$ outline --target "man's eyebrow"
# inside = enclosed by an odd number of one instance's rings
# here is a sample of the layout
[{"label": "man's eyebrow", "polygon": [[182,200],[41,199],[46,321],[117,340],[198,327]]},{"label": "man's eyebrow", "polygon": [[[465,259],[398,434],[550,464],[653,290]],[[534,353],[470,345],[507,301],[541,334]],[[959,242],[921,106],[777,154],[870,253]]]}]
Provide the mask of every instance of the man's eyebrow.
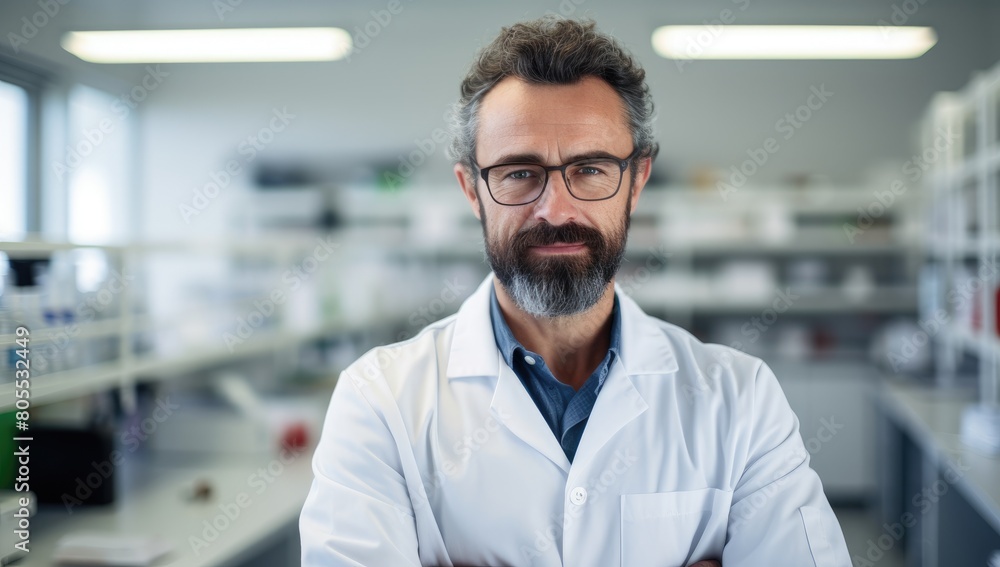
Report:
[{"label": "man's eyebrow", "polygon": [[[516,153],[514,154],[503,154],[493,163],[497,164],[518,163],[543,164],[545,162],[540,155],[535,153]],[[564,163],[571,163],[583,160],[608,158],[617,160],[622,159],[605,151],[595,150],[596,151],[585,152],[568,156]]]}]

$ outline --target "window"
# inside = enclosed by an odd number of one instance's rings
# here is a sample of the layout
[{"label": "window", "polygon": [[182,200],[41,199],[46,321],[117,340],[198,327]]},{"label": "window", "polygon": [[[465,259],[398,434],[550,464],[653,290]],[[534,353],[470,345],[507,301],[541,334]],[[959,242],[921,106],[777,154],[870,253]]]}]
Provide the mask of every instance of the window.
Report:
[{"label": "window", "polygon": [[0,130],[0,240],[23,240],[27,227],[27,204],[29,125],[30,100],[27,92],[24,88],[0,80],[0,124],[4,125]]},{"label": "window", "polygon": [[114,97],[107,93],[88,87],[78,85],[72,88],[69,94],[69,140],[71,148],[76,152],[75,159],[67,159],[67,164],[73,164],[67,175],[68,188],[68,236],[71,241],[83,243],[106,243],[125,240],[128,235],[128,206],[130,194],[128,190],[128,165],[130,161],[130,132],[127,123],[113,112]]}]

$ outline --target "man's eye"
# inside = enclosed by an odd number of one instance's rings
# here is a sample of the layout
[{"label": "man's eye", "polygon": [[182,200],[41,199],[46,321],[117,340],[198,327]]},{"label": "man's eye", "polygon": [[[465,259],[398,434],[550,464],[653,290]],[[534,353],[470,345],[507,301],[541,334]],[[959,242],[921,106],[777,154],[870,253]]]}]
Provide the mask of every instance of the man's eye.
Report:
[{"label": "man's eye", "polygon": [[576,175],[585,176],[595,176],[606,175],[607,173],[606,169],[602,167],[594,165],[583,165],[576,168]]},{"label": "man's eye", "polygon": [[508,178],[514,180],[525,180],[534,177],[534,172],[527,170],[519,170],[511,172],[509,175],[508,173]]}]

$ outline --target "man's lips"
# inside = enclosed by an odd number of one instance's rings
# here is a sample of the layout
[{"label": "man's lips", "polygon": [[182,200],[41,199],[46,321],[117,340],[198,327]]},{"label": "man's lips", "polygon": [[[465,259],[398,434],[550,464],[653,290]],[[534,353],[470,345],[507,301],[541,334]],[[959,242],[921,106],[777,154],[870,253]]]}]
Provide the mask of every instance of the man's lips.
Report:
[{"label": "man's lips", "polygon": [[575,243],[555,243],[547,245],[541,245],[531,246],[532,249],[540,252],[549,253],[572,253],[581,251],[587,248],[585,244],[581,242]]}]

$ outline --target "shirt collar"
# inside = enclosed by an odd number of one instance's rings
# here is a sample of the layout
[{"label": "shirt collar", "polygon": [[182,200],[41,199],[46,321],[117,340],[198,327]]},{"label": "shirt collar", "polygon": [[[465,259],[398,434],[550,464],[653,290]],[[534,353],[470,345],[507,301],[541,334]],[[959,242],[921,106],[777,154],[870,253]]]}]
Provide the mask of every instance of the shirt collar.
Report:
[{"label": "shirt collar", "polygon": [[[526,350],[514,336],[501,311],[494,286],[490,285],[490,313],[495,341],[500,352],[507,365],[514,369],[513,358],[516,353],[517,349]],[[614,355],[608,361],[613,364],[614,359],[620,358],[621,340],[621,316],[618,295],[615,293],[611,321],[611,334],[609,346],[609,352]]]}]

